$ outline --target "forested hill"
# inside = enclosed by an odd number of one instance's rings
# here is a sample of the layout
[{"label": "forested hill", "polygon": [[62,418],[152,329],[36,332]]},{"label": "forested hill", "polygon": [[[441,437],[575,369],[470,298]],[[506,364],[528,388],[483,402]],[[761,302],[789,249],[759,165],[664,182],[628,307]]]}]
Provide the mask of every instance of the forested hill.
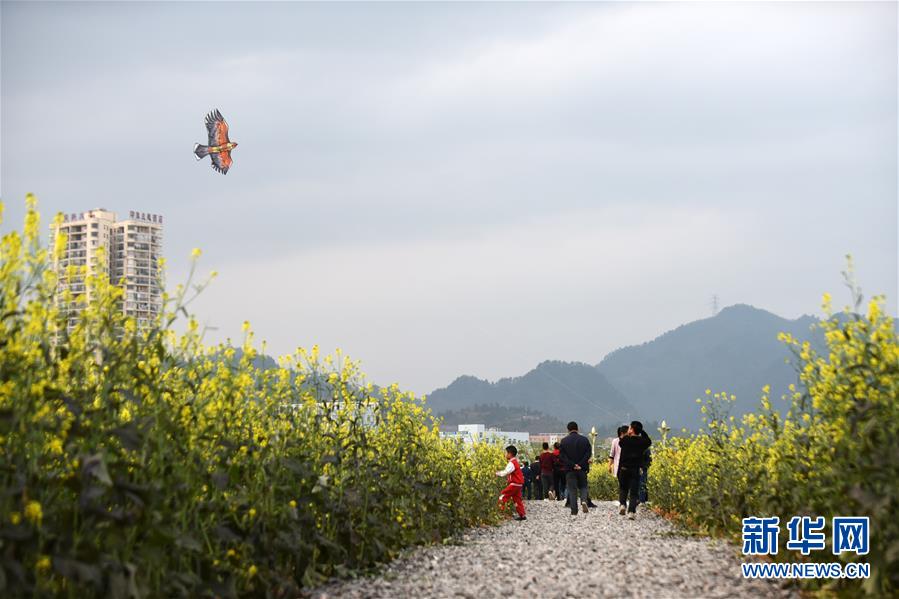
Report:
[{"label": "forested hill", "polygon": [[725,391],[738,397],[732,410],[734,414],[756,411],[763,386],[770,385],[773,403],[777,407],[781,394],[787,393],[789,384],[798,382],[794,368],[784,361],[792,356],[787,347],[778,340],[778,333],[787,332],[799,339],[809,340],[817,347],[823,347],[823,335],[811,328],[818,320],[808,315],[791,321],[749,305],[736,305],[723,309],[713,317],[686,324],[643,344],[620,349],[609,354],[595,368],[631,401],[642,416],[660,420],[664,419],[674,427],[694,427],[700,423],[700,414],[695,405],[695,399],[703,395],[706,389]]},{"label": "forested hill", "polygon": [[[446,388],[438,389],[428,396],[427,405],[437,414],[449,411],[457,411],[479,405],[495,405],[516,408],[529,408],[548,414],[560,421],[577,420],[587,430],[592,426],[621,421],[636,413],[635,409],[619,391],[607,381],[598,369],[587,364],[555,361],[545,361],[523,376],[502,379],[493,383],[470,376],[459,377]],[[497,427],[498,423],[484,422]]]},{"label": "forested hill", "polygon": [[648,421],[665,421],[674,428],[696,428],[702,420],[694,401],[708,389],[727,392],[737,396],[733,409],[734,415],[756,410],[763,386],[770,385],[775,408],[790,384],[798,382],[796,373],[786,360],[792,356],[786,346],[778,340],[778,332],[788,332],[798,339],[809,340],[815,348],[823,348],[823,336],[813,326],[819,321],[808,315],[791,320],[748,305],[734,305],[722,310],[715,316],[686,324],[642,344],[622,348],[610,353],[597,365],[551,361],[544,362],[523,376],[490,382],[470,376],[459,377],[448,386],[433,392],[428,399],[429,406],[437,413],[456,411],[476,405],[493,405],[540,410],[562,421],[574,419],[588,426],[619,422],[635,417]]},{"label": "forested hill", "polygon": [[441,419],[441,430],[450,431],[456,431],[459,424],[484,424],[505,431],[520,431],[534,433],[552,433],[561,434],[565,429],[565,423],[553,416],[532,408],[526,408],[503,406],[496,404],[481,404],[444,412],[438,415]]}]

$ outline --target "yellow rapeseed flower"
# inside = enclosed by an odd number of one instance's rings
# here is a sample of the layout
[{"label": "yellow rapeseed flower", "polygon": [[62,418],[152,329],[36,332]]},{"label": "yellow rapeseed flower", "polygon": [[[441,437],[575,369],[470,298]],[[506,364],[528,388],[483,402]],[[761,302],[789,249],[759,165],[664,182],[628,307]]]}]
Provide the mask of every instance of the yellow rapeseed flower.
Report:
[{"label": "yellow rapeseed flower", "polygon": [[41,555],[38,559],[35,565],[35,568],[38,573],[41,573],[49,571],[51,566],[51,561],[49,556],[45,555]]},{"label": "yellow rapeseed flower", "polygon": [[41,523],[43,515],[42,511],[42,507],[40,503],[36,501],[29,501],[25,508],[25,518],[31,522],[38,525]]},{"label": "yellow rapeseed flower", "polygon": [[21,513],[17,511],[15,511],[10,514],[10,521],[13,525],[17,525],[21,522],[22,518]]},{"label": "yellow rapeseed flower", "polygon": [[58,455],[63,453],[63,448],[62,441],[58,438],[52,438],[47,444],[47,453]]}]

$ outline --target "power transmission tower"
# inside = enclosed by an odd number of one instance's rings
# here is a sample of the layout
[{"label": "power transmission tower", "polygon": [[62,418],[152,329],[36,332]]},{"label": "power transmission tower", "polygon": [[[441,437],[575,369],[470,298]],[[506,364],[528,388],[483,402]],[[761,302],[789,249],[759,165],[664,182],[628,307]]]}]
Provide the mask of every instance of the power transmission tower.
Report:
[{"label": "power transmission tower", "polygon": [[719,297],[716,293],[712,295],[711,303],[712,315],[715,316],[719,311]]}]

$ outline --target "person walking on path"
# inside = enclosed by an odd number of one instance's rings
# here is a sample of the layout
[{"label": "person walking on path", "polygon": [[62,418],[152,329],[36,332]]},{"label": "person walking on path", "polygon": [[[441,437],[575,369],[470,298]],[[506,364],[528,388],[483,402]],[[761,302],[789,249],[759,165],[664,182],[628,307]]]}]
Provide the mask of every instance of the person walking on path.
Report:
[{"label": "person walking on path", "polygon": [[578,515],[577,499],[579,493],[581,501],[581,507],[584,513],[588,513],[588,495],[587,472],[592,454],[592,446],[587,438],[578,433],[578,424],[572,420],[567,426],[569,433],[560,443],[560,455],[562,462],[566,469],[566,479],[571,515]]},{"label": "person walking on path", "polygon": [[542,487],[542,498],[547,501],[550,496],[549,493],[552,489],[554,484],[553,459],[553,454],[549,449],[549,443],[544,441],[542,445],[543,449],[538,459],[540,467],[540,476]]},{"label": "person walking on path", "polygon": [[565,470],[560,455],[560,442],[554,442],[553,459],[553,470],[554,492],[554,498],[561,501],[564,497],[565,481]]},{"label": "person walking on path", "polygon": [[538,457],[531,462],[530,467],[533,489],[533,495],[534,499],[542,499],[543,497],[541,477],[540,478],[541,468]]},{"label": "person walking on path", "polygon": [[635,518],[638,500],[640,477],[640,471],[643,464],[644,454],[651,444],[651,440],[644,430],[641,422],[633,421],[628,430],[627,435],[620,439],[619,444],[621,451],[618,470],[619,492],[619,514],[624,515],[625,511],[625,501],[628,500],[627,508],[629,520]]},{"label": "person walking on path", "polygon": [[588,482],[587,494],[586,503],[589,508],[594,508],[598,507],[591,499],[589,493],[589,474],[590,468],[593,463],[593,457],[592,459],[593,449],[591,444],[591,457],[588,461],[588,465],[584,472],[587,478]]},{"label": "person walking on path", "polygon": [[641,469],[639,489],[639,502],[643,504],[648,503],[648,469],[651,464],[652,460],[651,452],[649,448],[647,448],[644,453]]},{"label": "person walking on path", "polygon": [[524,481],[524,475],[517,459],[517,448],[512,445],[505,447],[506,453],[507,465],[504,470],[496,472],[498,477],[507,476],[508,486],[500,493],[499,502],[500,509],[504,509],[506,504],[511,500],[515,503],[518,516],[514,520],[526,520],[525,506],[522,500],[522,488]]},{"label": "person walking on path", "polygon": [[532,498],[533,477],[529,462],[526,458],[521,466],[524,478],[523,491],[523,495],[524,499],[531,500]]},{"label": "person walking on path", "polygon": [[[589,495],[589,470],[592,463],[592,457],[588,462],[588,466],[584,469],[584,473],[588,480],[588,485],[586,503],[588,508],[594,508],[598,507],[591,499]],[[575,508],[576,506],[577,495],[573,496],[569,493],[567,496],[567,501],[566,505],[571,506],[573,503]]]},{"label": "person walking on path", "polygon": [[[620,441],[626,434],[629,428],[628,424],[617,427],[617,437],[612,442],[609,455],[609,472],[617,478],[618,474],[619,464],[621,452],[620,445]],[[627,508],[625,503],[621,501],[622,511]]]}]

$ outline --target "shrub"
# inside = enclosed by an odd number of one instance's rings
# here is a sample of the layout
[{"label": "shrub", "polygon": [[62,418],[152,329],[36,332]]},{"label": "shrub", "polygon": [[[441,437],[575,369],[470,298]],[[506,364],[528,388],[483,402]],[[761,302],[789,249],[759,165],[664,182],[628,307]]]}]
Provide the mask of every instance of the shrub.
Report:
[{"label": "shrub", "polygon": [[[165,299],[166,308],[153,327],[139,328],[118,309],[122,291],[98,276],[85,281],[92,298],[68,297],[84,307],[77,325],[69,331],[53,300],[57,278],[39,241],[39,218],[30,196],[24,231],[5,234],[0,245],[0,554],[0,595],[137,596],[291,596],[329,576],[368,567],[387,560],[407,545],[438,541],[462,527],[497,521],[496,496],[501,482],[492,474],[504,464],[501,449],[479,443],[471,449],[441,438],[423,402],[393,386],[379,390],[366,382],[357,365],[339,353],[321,358],[317,348],[281,358],[278,368],[259,369],[249,326],[240,352],[229,345],[204,347],[196,319],[187,315],[189,282]],[[179,334],[171,328],[178,313],[187,317],[187,331]]]},{"label": "shrub", "polygon": [[588,482],[590,497],[595,500],[612,500],[617,501],[619,492],[617,479],[608,471],[607,461],[599,460],[591,469],[588,475]]},{"label": "shrub", "polygon": [[[653,454],[653,497],[656,505],[708,530],[735,535],[740,534],[742,517],[763,515],[780,516],[782,524],[797,515],[824,516],[868,516],[870,520],[870,554],[860,557],[845,552],[838,557],[844,561],[863,561],[871,564],[871,577],[863,581],[841,580],[827,583],[839,589],[846,587],[874,595],[888,595],[899,591],[899,445],[899,342],[893,320],[884,313],[884,297],[874,297],[860,315],[861,296],[849,273],[846,277],[853,294],[855,309],[846,308],[841,314],[832,314],[829,294],[824,297],[825,320],[821,322],[828,348],[822,356],[807,343],[782,334],[781,339],[793,349],[800,385],[791,389],[783,415],[772,407],[767,386],[763,391],[759,413],[746,415],[739,423],[727,414],[732,395],[707,391],[707,399],[701,401],[706,427],[697,434],[668,441]],[[794,561],[813,559],[832,561],[831,547],[806,557],[782,549],[776,559]]]}]

